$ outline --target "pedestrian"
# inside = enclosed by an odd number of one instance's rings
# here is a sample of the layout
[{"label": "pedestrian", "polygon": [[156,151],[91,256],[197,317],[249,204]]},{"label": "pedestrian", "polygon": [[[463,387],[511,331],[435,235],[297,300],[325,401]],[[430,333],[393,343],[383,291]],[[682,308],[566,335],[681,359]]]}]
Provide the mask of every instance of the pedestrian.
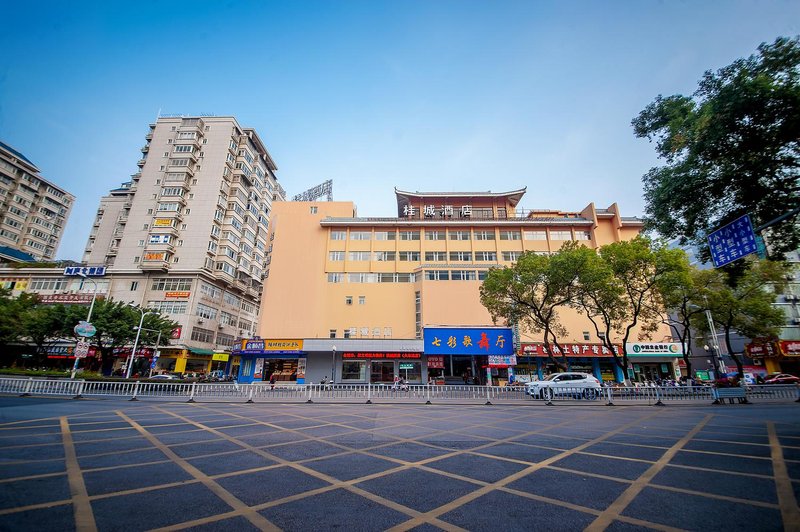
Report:
[{"label": "pedestrian", "polygon": [[271,389],[273,389],[274,391],[276,380],[276,378],[275,373],[272,373],[269,380],[270,386],[271,384]]},{"label": "pedestrian", "polygon": [[393,385],[393,389],[395,390],[399,389],[400,383],[400,379],[398,375],[394,375]]}]

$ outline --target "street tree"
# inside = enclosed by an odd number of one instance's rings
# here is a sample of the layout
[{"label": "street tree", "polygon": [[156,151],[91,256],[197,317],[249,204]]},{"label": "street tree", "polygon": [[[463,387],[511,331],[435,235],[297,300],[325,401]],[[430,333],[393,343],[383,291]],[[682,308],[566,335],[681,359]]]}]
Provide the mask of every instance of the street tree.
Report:
[{"label": "street tree", "polygon": [[674,337],[684,346],[683,357],[688,375],[692,376],[692,333],[695,322],[705,316],[705,312],[708,307],[708,296],[721,285],[725,283],[726,274],[720,270],[708,269],[700,269],[690,265],[686,271],[667,278],[665,283],[660,283],[659,287],[664,307],[663,322],[671,328]]},{"label": "street tree", "polygon": [[[595,252],[575,242],[568,242],[558,251],[551,255],[537,254],[529,251],[522,254],[512,266],[490,270],[480,289],[480,300],[495,322],[501,317],[511,324],[517,324],[521,329],[536,334],[540,334],[548,356],[561,369],[566,369],[566,357],[559,341],[567,332],[561,321],[560,311],[567,308],[576,299],[579,288],[577,283],[582,271],[596,256]],[[552,354],[555,350],[563,356],[557,358]]]},{"label": "street tree", "polygon": [[18,297],[13,297],[11,290],[0,288],[0,316],[4,317],[0,321],[0,349],[2,349],[3,357],[8,351],[8,346],[19,341],[24,336],[23,331],[20,325],[23,317],[27,311],[35,306],[37,302],[37,296],[24,292]]},{"label": "street tree", "polygon": [[[583,269],[579,281],[578,299],[572,305],[590,320],[598,337],[612,354],[615,364],[627,375],[628,360],[627,343],[633,339],[634,332],[638,330],[637,341],[649,338],[662,324],[664,305],[661,288],[677,284],[688,272],[688,261],[684,252],[679,249],[669,249],[661,243],[655,243],[645,237],[639,236],[634,239],[602,246],[599,251],[600,262],[597,266]],[[622,344],[622,353],[617,353],[616,346]]]},{"label": "street tree", "polygon": [[29,308],[22,314],[19,324],[25,339],[36,346],[34,361],[38,366],[46,362],[48,351],[48,347],[56,342],[69,338],[73,335],[71,322],[69,318],[70,310],[64,304],[38,304]]},{"label": "street tree", "polygon": [[676,238],[698,245],[707,260],[708,250],[703,239],[713,230],[745,214],[750,214],[756,227],[789,213],[785,222],[772,227],[770,237],[771,246],[777,257],[800,246],[800,224],[795,223],[800,203],[800,38],[782,38],[760,45],[757,54],[737,60],[716,72],[706,71],[693,95],[659,96],[632,121],[635,136],[655,142],[656,153],[666,164],[651,169],[643,177],[646,205],[646,224],[665,238]]},{"label": "street tree", "polygon": [[[748,259],[744,273],[741,277],[736,278],[736,283],[732,287],[729,276],[723,275],[716,280],[710,288],[707,295],[707,303],[716,326],[722,329],[727,351],[735,363],[740,379],[744,378],[742,358],[737,355],[732,346],[731,337],[733,332],[752,339],[763,338],[772,339],[777,337],[781,326],[785,325],[786,317],[782,310],[774,305],[777,292],[782,292],[786,285],[787,266],[782,262]],[[694,321],[695,327],[704,334],[710,334],[708,322],[704,317],[697,316]]]}]

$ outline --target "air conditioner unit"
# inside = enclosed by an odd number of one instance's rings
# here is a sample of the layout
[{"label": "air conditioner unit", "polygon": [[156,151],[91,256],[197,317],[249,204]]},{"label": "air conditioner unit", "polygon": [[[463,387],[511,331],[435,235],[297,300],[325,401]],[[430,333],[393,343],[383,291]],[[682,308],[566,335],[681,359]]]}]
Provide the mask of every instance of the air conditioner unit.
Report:
[{"label": "air conditioner unit", "polygon": [[787,294],[783,296],[786,301],[796,301],[798,300],[798,296],[793,294]]},{"label": "air conditioner unit", "polygon": [[224,328],[224,324],[220,323],[219,325],[218,323],[218,329],[222,329]]},{"label": "air conditioner unit", "polygon": [[202,324],[204,323],[204,319],[202,318],[198,318],[197,321],[198,324]]},{"label": "air conditioner unit", "polygon": [[792,320],[794,324],[796,324],[800,325],[800,318],[793,318],[793,320]]}]

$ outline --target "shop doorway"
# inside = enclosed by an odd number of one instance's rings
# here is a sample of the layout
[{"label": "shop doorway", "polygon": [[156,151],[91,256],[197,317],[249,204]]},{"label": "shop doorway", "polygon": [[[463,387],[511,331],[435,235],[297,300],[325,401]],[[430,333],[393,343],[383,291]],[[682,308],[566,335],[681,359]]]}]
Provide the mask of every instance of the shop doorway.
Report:
[{"label": "shop doorway", "polygon": [[410,383],[421,383],[421,362],[399,362],[400,377]]},{"label": "shop doorway", "polygon": [[394,369],[395,365],[393,361],[371,361],[370,382],[375,383],[393,383],[394,381],[395,370]]}]

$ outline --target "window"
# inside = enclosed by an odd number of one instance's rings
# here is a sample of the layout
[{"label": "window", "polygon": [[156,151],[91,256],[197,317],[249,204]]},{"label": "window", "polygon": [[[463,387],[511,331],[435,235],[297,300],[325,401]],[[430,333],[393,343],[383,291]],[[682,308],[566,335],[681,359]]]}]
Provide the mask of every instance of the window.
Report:
[{"label": "window", "polygon": [[445,233],[446,232],[437,230],[437,231],[426,230],[425,233],[425,239],[428,240],[445,240]]},{"label": "window", "polygon": [[211,299],[215,300],[219,300],[222,294],[222,290],[219,288],[205,282],[201,282],[199,290],[201,294]]},{"label": "window", "polygon": [[139,240],[138,243],[138,247],[143,247],[145,243],[145,241],[143,240]]},{"label": "window", "polygon": [[478,270],[477,275],[478,273],[478,280],[482,281],[486,279],[488,272],[488,270]]},{"label": "window", "polygon": [[396,240],[396,231],[376,231],[374,234],[374,239],[383,241],[388,240]]},{"label": "window", "polygon": [[508,262],[514,262],[518,260],[521,254],[521,252],[517,251],[503,251],[502,254],[502,260]]},{"label": "window", "polygon": [[360,296],[359,295],[358,300],[359,305],[365,305],[366,301],[366,297],[364,296]]},{"label": "window", "polygon": [[450,240],[470,240],[470,230],[449,230],[449,236]]},{"label": "window", "polygon": [[234,336],[220,332],[217,334],[216,345],[223,347],[232,347],[235,342]]},{"label": "window", "polygon": [[378,283],[378,274],[374,273],[348,273],[348,279],[350,283]]},{"label": "window", "polygon": [[455,281],[456,280],[465,280],[463,281],[472,280],[476,280],[476,272],[473,270],[455,270],[451,272],[451,279]]},{"label": "window", "polygon": [[475,261],[496,261],[497,257],[496,252],[492,251],[479,251],[475,253]]},{"label": "window", "polygon": [[346,231],[331,231],[331,240],[345,240],[346,238]]},{"label": "window", "polygon": [[152,290],[167,291],[186,291],[191,289],[192,283],[192,278],[158,278],[153,280],[151,287]]},{"label": "window", "polygon": [[511,230],[507,231],[503,230],[504,231],[500,231],[500,240],[521,240],[521,235],[520,231],[515,230]]},{"label": "window", "polygon": [[347,339],[348,338],[350,338],[350,329],[345,329],[343,332],[343,337]]},{"label": "window", "polygon": [[371,233],[368,231],[351,231],[350,236],[351,240],[370,240],[371,238]]},{"label": "window", "polygon": [[193,327],[191,335],[191,340],[200,342],[209,343],[213,342],[214,336],[214,332],[210,330],[199,327]]},{"label": "window", "polygon": [[547,239],[546,231],[540,231],[525,231],[524,236],[525,240],[538,240],[543,241]]},{"label": "window", "polygon": [[343,273],[328,273],[327,275],[327,279],[329,283],[340,283],[344,282],[345,274]]},{"label": "window", "polygon": [[329,252],[329,260],[332,261],[344,261],[345,256],[345,252],[343,251],[333,251]]},{"label": "window", "polygon": [[399,240],[416,240],[416,241],[420,240],[420,235],[419,231],[399,231]]},{"label": "window", "polygon": [[67,287],[67,279],[43,278],[32,278],[28,290],[65,290]]},{"label": "window", "polygon": [[571,231],[550,231],[550,238],[553,240],[563,240],[567,241],[572,240],[572,235]]},{"label": "window", "polygon": [[445,261],[447,256],[446,252],[442,251],[436,251],[432,252],[425,252],[425,262],[441,262]]},{"label": "window", "polygon": [[196,315],[202,318],[211,319],[216,319],[218,311],[214,308],[203,304],[199,302],[196,307],[195,314]]},{"label": "window", "polygon": [[366,251],[350,251],[348,257],[350,261],[370,261],[370,252]]},{"label": "window", "polygon": [[377,261],[382,262],[395,261],[396,255],[394,251],[379,251],[374,253],[374,260]]},{"label": "window", "polygon": [[[342,362],[342,373],[341,377],[342,381],[366,381],[366,369],[367,361],[354,361],[348,360]],[[350,337],[349,336],[346,331],[346,337]]]},{"label": "window", "polygon": [[575,231],[575,240],[584,240],[586,241],[591,240],[591,232],[589,231]]},{"label": "window", "polygon": [[495,232],[492,230],[477,230],[473,233],[475,233],[475,240],[495,240]]},{"label": "window", "polygon": [[188,302],[182,301],[164,300],[166,301],[149,301],[147,305],[150,308],[164,314],[185,314],[187,310]]},{"label": "window", "polygon": [[420,260],[420,252],[416,251],[400,251],[399,254],[399,261],[409,261],[416,262]]},{"label": "window", "polygon": [[333,329],[329,330],[329,338],[336,338],[337,331],[336,329]]},{"label": "window", "polygon": [[239,308],[242,302],[241,298],[232,293],[225,291],[223,297],[223,301],[227,304],[237,308]]},{"label": "window", "polygon": [[454,251],[449,253],[449,260],[455,262],[468,262],[472,260],[472,256],[471,252],[463,251]]},{"label": "window", "polygon": [[351,296],[345,296],[345,304],[348,305],[352,305],[353,301],[353,297]]},{"label": "window", "polygon": [[193,150],[193,146],[189,145],[175,145],[175,147],[174,151],[177,153],[191,153]]},{"label": "window", "polygon": [[424,275],[426,280],[449,280],[449,270],[425,270]]},{"label": "window", "polygon": [[310,213],[313,214],[317,214],[318,212],[318,207],[316,206],[311,206],[310,209]]},{"label": "window", "polygon": [[384,337],[391,337],[392,335],[392,328],[390,327],[385,327],[384,330]]},{"label": "window", "polygon": [[134,291],[138,290],[139,281],[132,281],[130,285],[130,291]]},{"label": "window", "polygon": [[583,338],[585,341],[589,341],[591,339],[589,331],[583,331]]}]

